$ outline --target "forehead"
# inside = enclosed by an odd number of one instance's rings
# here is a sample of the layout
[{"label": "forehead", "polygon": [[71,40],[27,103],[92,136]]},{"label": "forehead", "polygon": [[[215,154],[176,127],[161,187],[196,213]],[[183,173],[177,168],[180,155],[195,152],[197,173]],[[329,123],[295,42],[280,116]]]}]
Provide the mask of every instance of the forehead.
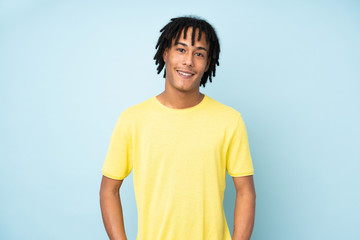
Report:
[{"label": "forehead", "polygon": [[194,32],[193,30],[193,27],[189,26],[191,27],[184,28],[175,35],[177,36],[172,39],[172,45],[174,45],[181,41],[191,42],[191,45],[194,46],[196,42],[197,45],[200,44],[208,47],[209,45],[206,34],[203,30],[200,34],[200,32],[199,28],[196,28]]}]

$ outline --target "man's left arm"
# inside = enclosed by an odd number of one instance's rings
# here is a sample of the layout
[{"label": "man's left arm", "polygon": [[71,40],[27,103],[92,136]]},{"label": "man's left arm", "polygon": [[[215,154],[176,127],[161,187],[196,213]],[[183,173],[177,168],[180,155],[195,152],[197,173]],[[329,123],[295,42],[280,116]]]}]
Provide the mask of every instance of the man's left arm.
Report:
[{"label": "man's left arm", "polygon": [[255,210],[255,203],[256,195],[254,185],[253,176],[252,175],[248,176],[238,177],[233,177],[233,179],[236,191],[236,195],[234,215],[234,227],[232,240],[250,240],[254,224]]}]

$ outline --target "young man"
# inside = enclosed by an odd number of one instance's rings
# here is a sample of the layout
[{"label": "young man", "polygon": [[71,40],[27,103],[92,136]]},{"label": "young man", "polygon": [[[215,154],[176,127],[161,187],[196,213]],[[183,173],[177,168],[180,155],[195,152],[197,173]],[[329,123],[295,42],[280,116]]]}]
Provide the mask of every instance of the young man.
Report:
[{"label": "young man", "polygon": [[[134,188],[138,212],[138,227],[137,240],[240,240],[250,239],[253,227],[255,207],[255,193],[252,175],[254,171],[250,154],[245,125],[239,112],[228,106],[224,105],[199,91],[199,87],[215,76],[215,69],[218,62],[220,48],[218,39],[214,30],[210,24],[198,18],[182,17],[172,19],[164,28],[156,46],[157,52],[155,58],[159,74],[165,66],[165,89],[161,94],[152,97],[123,111],[120,116],[111,137],[110,144],[102,170],[103,175],[100,192],[100,202],[104,224],[110,239],[126,239],[119,189],[123,181],[133,169]],[[226,181],[226,171],[232,176],[236,190],[233,237],[231,238],[223,207],[223,200]]]}]

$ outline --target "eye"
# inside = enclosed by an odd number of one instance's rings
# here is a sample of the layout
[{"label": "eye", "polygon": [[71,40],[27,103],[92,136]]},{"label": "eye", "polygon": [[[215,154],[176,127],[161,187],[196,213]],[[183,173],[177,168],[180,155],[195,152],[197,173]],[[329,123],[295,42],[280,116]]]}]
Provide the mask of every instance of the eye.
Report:
[{"label": "eye", "polygon": [[176,50],[180,52],[184,52],[184,49],[182,48],[177,48]]},{"label": "eye", "polygon": [[203,57],[205,56],[201,53],[196,53],[196,56]]}]

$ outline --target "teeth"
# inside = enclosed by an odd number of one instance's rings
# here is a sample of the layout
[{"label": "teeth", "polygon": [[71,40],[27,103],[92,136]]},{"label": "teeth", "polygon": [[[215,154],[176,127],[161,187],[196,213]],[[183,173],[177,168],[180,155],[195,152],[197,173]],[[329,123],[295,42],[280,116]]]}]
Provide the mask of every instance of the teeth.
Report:
[{"label": "teeth", "polygon": [[178,71],[179,73],[185,76],[191,76],[192,74],[191,73],[187,73],[180,71]]}]

